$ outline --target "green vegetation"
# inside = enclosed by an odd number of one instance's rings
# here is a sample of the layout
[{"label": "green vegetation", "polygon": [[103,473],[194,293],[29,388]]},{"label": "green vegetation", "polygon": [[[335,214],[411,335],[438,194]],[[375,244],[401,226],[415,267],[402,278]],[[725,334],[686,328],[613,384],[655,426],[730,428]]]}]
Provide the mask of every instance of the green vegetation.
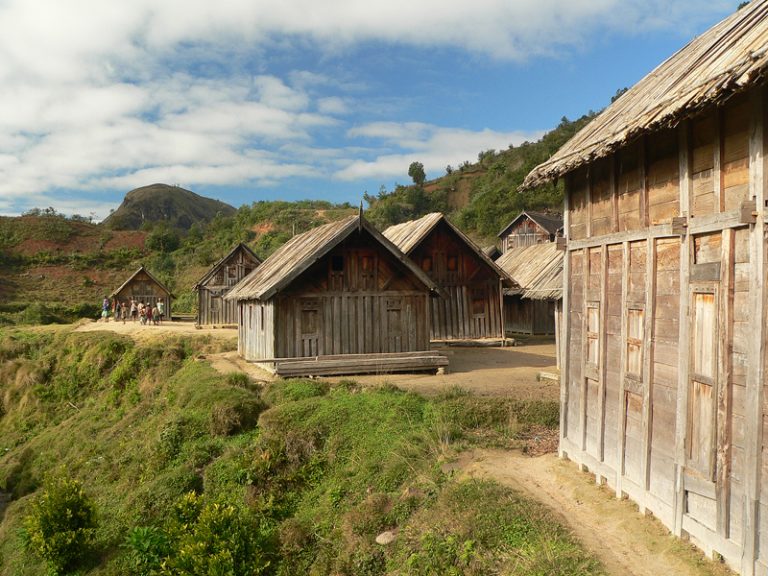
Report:
[{"label": "green vegetation", "polygon": [[[42,482],[52,472],[67,470],[66,485],[87,496],[80,509],[94,511],[96,522],[81,524],[94,538],[78,540],[77,551],[89,550],[86,556],[71,555],[57,567],[94,575],[139,574],[391,575],[464,574],[602,574],[599,565],[579,547],[546,509],[495,483],[457,480],[442,467],[463,447],[493,445],[513,446],[530,427],[555,425],[556,403],[502,401],[473,397],[458,389],[432,400],[391,387],[365,389],[350,380],[335,384],[313,380],[278,381],[263,388],[241,374],[224,376],[200,358],[220,350],[224,344],[201,337],[140,344],[111,333],[74,333],[65,328],[5,329],[0,338],[0,489],[14,498],[0,515],[0,574],[45,574],[51,566],[29,546],[32,521],[50,485]],[[377,544],[374,539],[385,530],[395,535],[391,544]]]},{"label": "green vegetation", "polygon": [[537,142],[526,142],[519,146],[500,151],[490,150],[479,152],[477,164],[466,162],[457,169],[447,167],[445,176],[426,184],[417,182],[424,170],[418,171],[418,161],[411,164],[408,173],[415,182],[410,186],[397,186],[391,193],[383,189],[377,196],[365,195],[369,206],[368,217],[381,228],[407,220],[420,217],[432,211],[449,212],[448,200],[450,193],[464,185],[469,188],[469,200],[467,204],[454,209],[450,215],[453,221],[466,232],[485,241],[492,241],[503,226],[523,210],[551,209],[562,211],[563,191],[562,184],[548,185],[524,192],[516,191],[525,177],[535,166],[546,160],[590,120],[596,115],[592,112],[572,122],[564,117],[559,125]]}]

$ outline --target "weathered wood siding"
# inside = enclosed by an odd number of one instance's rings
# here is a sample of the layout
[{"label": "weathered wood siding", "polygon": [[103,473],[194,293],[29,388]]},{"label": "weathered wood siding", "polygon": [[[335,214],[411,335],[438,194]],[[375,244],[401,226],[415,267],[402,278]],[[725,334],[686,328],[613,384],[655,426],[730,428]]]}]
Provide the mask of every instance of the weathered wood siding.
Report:
[{"label": "weathered wood siding", "polygon": [[[645,136],[612,156],[570,173],[566,179],[567,285],[562,386],[561,452],[659,518],[678,535],[686,534],[708,552],[717,552],[744,574],[765,573],[768,565],[768,397],[764,392],[766,369],[766,261],[765,90],[759,89],[683,123],[679,128]],[[756,208],[744,203],[754,198]]]},{"label": "weathered wood siding", "polygon": [[238,318],[238,303],[234,300],[225,300],[224,297],[231,288],[256,268],[257,264],[250,255],[239,249],[224,261],[217,264],[216,269],[210,277],[198,285],[198,324],[205,325],[214,325],[237,324]]},{"label": "weathered wood siding", "polygon": [[408,256],[426,272],[444,293],[444,297],[430,300],[431,340],[472,339],[502,336],[503,328],[501,301],[501,285],[498,273],[491,268],[454,233],[445,223],[441,222]]},{"label": "weathered wood siding", "polygon": [[548,300],[540,300],[524,299],[519,296],[504,296],[505,333],[510,334],[555,335],[555,316],[556,302]]},{"label": "weathered wood siding", "polygon": [[502,253],[514,248],[530,246],[536,244],[549,242],[554,240],[554,235],[552,235],[528,217],[524,217],[507,231],[501,238],[501,249]]},{"label": "weathered wood siding", "polygon": [[239,352],[248,360],[321,356],[330,355],[405,352],[429,350],[429,292],[388,252],[368,237],[355,234],[322,258],[294,281],[289,288],[265,302],[240,301]]}]

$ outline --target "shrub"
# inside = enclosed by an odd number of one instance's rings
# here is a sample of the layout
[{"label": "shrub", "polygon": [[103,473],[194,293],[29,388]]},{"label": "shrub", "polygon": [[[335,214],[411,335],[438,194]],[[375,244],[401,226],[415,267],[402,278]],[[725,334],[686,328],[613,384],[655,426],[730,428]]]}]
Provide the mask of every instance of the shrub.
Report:
[{"label": "shrub", "polygon": [[32,502],[30,514],[24,520],[27,548],[45,560],[53,573],[60,573],[85,558],[93,543],[96,526],[95,508],[85,493],[80,482],[58,473],[50,476],[45,481],[42,494]]},{"label": "shrub", "polygon": [[264,404],[258,397],[247,399],[243,399],[235,403],[227,402],[222,402],[215,405],[212,410],[210,420],[210,430],[212,434],[222,436],[228,436],[240,432],[252,429],[257,423],[259,415],[265,408]]},{"label": "shrub", "polygon": [[156,527],[136,527],[128,533],[124,546],[130,553],[131,566],[137,575],[144,576],[154,573],[159,568],[163,559],[169,553],[169,543],[167,537],[163,531]]}]

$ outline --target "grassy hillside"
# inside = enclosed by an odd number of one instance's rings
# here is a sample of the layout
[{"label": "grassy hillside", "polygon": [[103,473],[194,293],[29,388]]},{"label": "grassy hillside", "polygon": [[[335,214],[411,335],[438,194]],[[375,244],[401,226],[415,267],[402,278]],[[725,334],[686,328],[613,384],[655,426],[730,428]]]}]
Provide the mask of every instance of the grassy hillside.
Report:
[{"label": "grassy hillside", "polygon": [[[346,204],[338,205],[323,201],[275,202],[261,201],[242,207],[229,217],[218,213],[209,223],[195,223],[184,233],[164,223],[149,225],[140,231],[111,230],[80,218],[67,218],[53,210],[16,218],[0,217],[0,325],[30,322],[71,321],[83,316],[96,317],[102,297],[110,293],[141,265],[145,265],[178,296],[174,304],[175,311],[193,312],[196,301],[191,287],[207,270],[209,266],[227,253],[238,242],[247,242],[263,259],[295,233],[353,214],[356,209]],[[28,314],[24,312],[33,302],[36,308]]]},{"label": "grassy hillside", "polygon": [[[461,447],[488,444],[511,446],[531,425],[557,425],[557,403],[517,402],[470,397],[456,391],[433,401],[392,388],[362,390],[352,381],[335,386],[308,380],[279,381],[264,388],[239,375],[222,376],[203,358],[224,345],[201,337],[141,344],[111,333],[74,333],[68,328],[7,329],[0,338],[0,490],[13,496],[0,518],[0,575],[45,575],[49,568],[35,551],[36,518],[45,507],[55,506],[56,486],[77,486],[95,514],[95,528],[74,552],[65,572],[96,575],[159,574],[373,575],[598,574],[602,571],[545,509],[494,483],[455,480],[440,467]],[[396,536],[388,546],[375,543],[375,537],[387,529]]]}]

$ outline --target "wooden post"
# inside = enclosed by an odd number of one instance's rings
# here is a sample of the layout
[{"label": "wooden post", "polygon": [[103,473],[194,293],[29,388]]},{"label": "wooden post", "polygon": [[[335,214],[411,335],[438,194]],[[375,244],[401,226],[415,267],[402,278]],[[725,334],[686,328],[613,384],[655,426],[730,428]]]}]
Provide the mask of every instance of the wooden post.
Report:
[{"label": "wooden post", "polygon": [[[588,333],[589,311],[588,307],[589,297],[589,284],[590,264],[591,256],[589,247],[582,250],[583,264],[583,268],[582,327],[582,366],[585,364],[588,357],[588,347],[589,339],[587,335]],[[580,448],[582,452],[586,451],[587,429],[587,411],[588,407],[587,396],[588,391],[587,380],[584,369],[582,369],[579,385],[580,391],[580,413],[581,435]]]},{"label": "wooden post", "polygon": [[626,397],[625,384],[627,355],[628,305],[629,281],[630,251],[630,243],[623,241],[621,293],[621,317],[620,340],[621,346],[619,380],[619,428],[617,436],[616,489],[617,498],[622,498],[622,481],[624,474],[624,468],[625,456],[624,451],[626,423]]},{"label": "wooden post", "polygon": [[[690,335],[689,314],[690,287],[689,285],[693,246],[693,239],[686,228],[680,239],[680,274],[679,278],[680,290],[679,300],[678,367],[677,399],[675,423],[675,481],[673,501],[673,533],[680,538],[682,534],[682,524],[685,511],[684,476],[686,460],[686,437],[688,406],[688,388],[690,347],[689,342]],[[680,185],[681,211],[685,208],[689,210],[692,200],[692,190],[690,144],[688,137],[688,130],[684,127],[680,133]]]},{"label": "wooden post", "polygon": [[[568,412],[569,392],[568,383],[570,375],[570,289],[571,251],[567,244],[563,262],[563,297],[561,305],[564,312],[562,318],[561,331],[561,341],[564,351],[561,362],[560,391],[560,426],[559,433],[560,439],[558,453],[560,458],[566,456],[563,449],[563,441],[566,436],[568,424]],[[565,238],[569,238],[569,227],[570,219],[569,208],[570,178],[566,178],[564,200],[564,220],[563,233]]]},{"label": "wooden post", "polygon": [[751,98],[751,126],[749,142],[749,198],[755,198],[758,215],[756,222],[751,228],[750,247],[750,260],[751,270],[749,299],[751,340],[749,346],[746,388],[745,435],[745,505],[743,523],[743,555],[741,573],[745,575],[754,575],[758,546],[762,440],[763,431],[762,420],[766,328],[765,245],[765,193],[766,183],[764,139],[765,105],[766,89],[762,87],[753,91]]},{"label": "wooden post", "polygon": [[[657,254],[656,239],[650,237],[647,241],[646,274],[645,280],[646,288],[644,311],[643,360],[642,365],[643,403],[642,425],[643,431],[643,446],[641,470],[641,476],[643,480],[643,489],[647,492],[650,487],[650,461],[652,444],[653,386],[653,358],[654,350],[653,341],[654,309],[656,289],[656,270]],[[644,503],[639,503],[644,513]]]},{"label": "wooden post", "polygon": [[600,304],[599,347],[599,359],[598,406],[598,457],[601,462],[604,461],[605,406],[606,386],[605,382],[607,369],[605,360],[606,356],[607,340],[607,322],[606,299],[608,276],[608,248],[606,244],[603,244],[601,252]]},{"label": "wooden post", "polygon": [[722,250],[719,309],[718,375],[716,395],[716,500],[717,504],[716,529],[719,536],[727,539],[729,530],[729,490],[731,430],[731,361],[730,346],[732,339],[733,268],[734,260],[734,229],[727,229],[722,232]]}]

